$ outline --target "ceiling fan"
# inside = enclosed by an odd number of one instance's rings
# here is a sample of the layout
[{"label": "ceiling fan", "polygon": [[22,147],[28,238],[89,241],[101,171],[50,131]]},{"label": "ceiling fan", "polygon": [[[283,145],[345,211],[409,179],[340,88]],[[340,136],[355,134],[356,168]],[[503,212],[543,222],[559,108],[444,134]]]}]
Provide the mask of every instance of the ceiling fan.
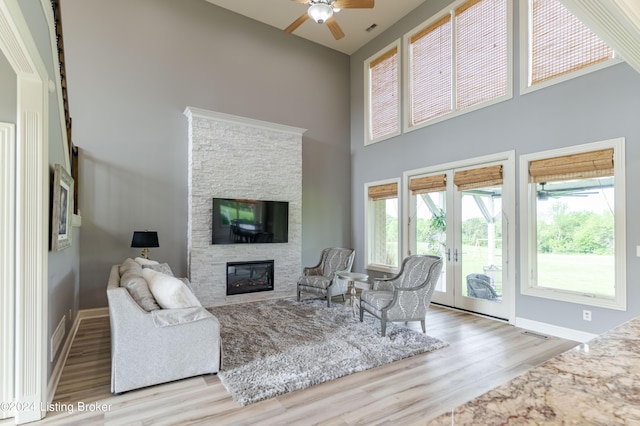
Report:
[{"label": "ceiling fan", "polygon": [[575,197],[586,197],[589,195],[597,194],[599,192],[584,192],[589,189],[593,189],[593,187],[583,187],[560,189],[545,189],[546,182],[540,182],[540,188],[536,193],[538,200],[548,200],[550,197],[555,198],[568,196]]},{"label": "ceiling fan", "polygon": [[334,12],[337,12],[342,9],[353,8],[374,8],[374,0],[292,0],[292,1],[309,5],[308,11],[303,14],[286,28],[283,31],[290,34],[309,18],[320,24],[325,23],[336,40],[343,38],[345,34],[342,30],[333,16]]}]

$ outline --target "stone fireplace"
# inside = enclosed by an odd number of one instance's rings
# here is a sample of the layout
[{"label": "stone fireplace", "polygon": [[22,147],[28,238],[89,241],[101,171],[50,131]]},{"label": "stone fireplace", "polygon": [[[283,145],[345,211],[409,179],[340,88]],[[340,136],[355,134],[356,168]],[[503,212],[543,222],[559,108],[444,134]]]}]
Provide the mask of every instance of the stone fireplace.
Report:
[{"label": "stone fireplace", "polygon": [[[189,278],[196,295],[204,306],[213,306],[272,298],[295,296],[297,280],[301,273],[302,165],[302,129],[189,107],[185,111],[189,124],[188,211],[188,258]],[[288,201],[289,207],[288,242],[263,244],[231,244],[215,245],[211,243],[212,227],[212,201],[214,197]],[[227,294],[228,264],[247,262],[260,262],[266,259],[273,260],[271,290]]]}]

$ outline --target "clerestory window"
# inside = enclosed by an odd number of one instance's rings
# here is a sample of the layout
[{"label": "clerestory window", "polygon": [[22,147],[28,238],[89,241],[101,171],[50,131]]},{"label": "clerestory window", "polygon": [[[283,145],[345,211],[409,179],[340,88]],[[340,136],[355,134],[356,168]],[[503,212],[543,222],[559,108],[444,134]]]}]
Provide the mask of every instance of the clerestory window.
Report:
[{"label": "clerestory window", "polygon": [[405,36],[405,45],[407,49],[407,103],[406,125],[407,131],[416,128],[507,99],[511,98],[511,32],[510,3],[506,0],[467,0],[457,2]]},{"label": "clerestory window", "polygon": [[523,62],[521,68],[526,73],[521,76],[521,91],[525,92],[567,80],[618,62],[615,58],[615,52],[604,43],[601,39],[573,14],[558,0],[521,0],[522,23],[521,27],[522,53]]},{"label": "clerestory window", "polygon": [[400,134],[400,68],[399,64],[400,48],[399,40],[365,61],[366,103],[367,107],[365,115],[367,134],[365,144],[381,141]]}]

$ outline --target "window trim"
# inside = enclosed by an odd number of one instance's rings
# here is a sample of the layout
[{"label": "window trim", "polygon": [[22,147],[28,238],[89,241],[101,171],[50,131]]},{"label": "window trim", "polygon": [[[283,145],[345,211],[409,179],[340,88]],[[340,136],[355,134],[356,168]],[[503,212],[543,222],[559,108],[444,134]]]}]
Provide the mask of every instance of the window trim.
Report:
[{"label": "window trim", "polygon": [[[513,98],[513,58],[514,54],[513,41],[513,8],[512,1],[506,0],[507,28],[507,72],[506,91],[504,95],[497,98],[458,110],[453,102],[456,85],[455,75],[457,71],[455,61],[455,16],[451,13],[469,0],[459,0],[444,8],[403,35],[403,41],[402,76],[404,81],[402,93],[403,124],[402,128],[404,133],[410,132],[484,108]],[[452,40],[452,58],[453,64],[451,77],[453,81],[452,92],[452,105],[453,109],[451,112],[414,125],[410,124],[412,92],[410,74],[410,58],[409,51],[411,38],[425,28],[441,19],[449,13],[452,17],[454,36]]]},{"label": "window trim", "polygon": [[[403,189],[400,177],[365,183],[364,186],[364,231],[365,269],[387,273],[398,273],[400,266],[402,257],[401,256],[403,244],[403,236],[401,232],[402,214],[402,197]],[[369,197],[369,188],[375,186],[389,184],[397,184],[398,191],[397,195],[398,211],[398,249],[397,253],[398,265],[394,267],[390,265],[377,264],[371,262],[370,233],[370,205],[371,201]]]},{"label": "window trim", "polygon": [[[402,78],[403,52],[400,37],[398,39],[377,52],[364,61],[363,67],[364,79],[364,108],[364,144],[365,146],[386,140],[398,136],[402,134]],[[397,110],[398,118],[396,131],[374,139],[371,138],[371,90],[370,67],[371,62],[375,61],[393,48],[397,49],[398,60],[397,91],[398,95]]]},{"label": "window trim", "polygon": [[536,84],[531,84],[531,72],[530,65],[532,60],[530,49],[532,33],[531,16],[532,0],[519,0],[519,48],[520,70],[519,75],[521,95],[529,93],[571,80],[572,79],[598,71],[623,62],[614,51],[614,58],[604,61],[567,73],[557,76]]},{"label": "window trim", "polygon": [[[627,311],[626,242],[626,204],[625,197],[626,191],[625,158],[625,137],[563,148],[528,154],[521,155],[519,163],[520,219],[521,229],[520,252],[520,288],[523,295],[624,311]],[[535,262],[533,254],[538,252],[535,237],[535,203],[530,202],[535,193],[531,188],[528,169],[529,163],[536,160],[605,149],[614,148],[614,160],[615,198],[614,202],[615,216],[615,294],[614,298],[584,294],[549,288],[539,287],[532,281],[531,272]]]}]

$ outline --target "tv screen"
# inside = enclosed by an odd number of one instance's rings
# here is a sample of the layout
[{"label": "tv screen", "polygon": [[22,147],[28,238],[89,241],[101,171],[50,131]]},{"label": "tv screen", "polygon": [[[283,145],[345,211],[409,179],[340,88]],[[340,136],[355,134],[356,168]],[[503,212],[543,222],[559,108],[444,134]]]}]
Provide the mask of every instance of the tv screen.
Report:
[{"label": "tv screen", "polygon": [[288,243],[288,202],[240,199],[213,198],[212,231],[212,244],[239,244],[248,243],[252,244],[265,243]]}]

